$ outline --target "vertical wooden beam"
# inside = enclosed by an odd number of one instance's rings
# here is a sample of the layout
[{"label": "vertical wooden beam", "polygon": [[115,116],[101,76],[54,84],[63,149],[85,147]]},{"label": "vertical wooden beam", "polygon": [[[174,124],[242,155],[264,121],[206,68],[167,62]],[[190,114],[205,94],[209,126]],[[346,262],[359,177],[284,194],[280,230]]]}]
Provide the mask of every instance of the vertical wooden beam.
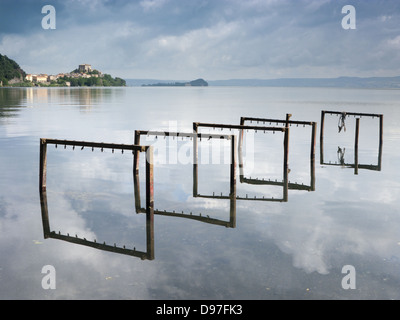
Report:
[{"label": "vertical wooden beam", "polygon": [[237,144],[236,139],[237,139],[235,135],[231,135],[231,158],[230,177],[230,192],[231,196],[235,191],[236,185],[236,169],[237,157],[236,150]]},{"label": "vertical wooden beam", "polygon": [[236,151],[237,143],[237,138],[235,135],[231,135],[231,157],[230,178],[230,227],[235,228],[236,226],[236,171],[237,155]]},{"label": "vertical wooden beam", "polygon": [[[239,133],[238,150],[239,168],[239,174],[240,180],[242,183],[244,176],[243,157],[243,148],[244,130],[240,128]],[[243,126],[245,121],[245,117],[241,117],[240,121],[240,125]]]},{"label": "vertical wooden beam", "polygon": [[135,204],[136,213],[138,213],[138,214],[142,212],[141,205],[140,192],[140,188],[139,173],[134,173],[133,176],[134,186]]},{"label": "vertical wooden beam", "polygon": [[380,115],[379,118],[379,146],[378,163],[378,168],[379,172],[381,170],[382,158],[383,139],[383,115]]},{"label": "vertical wooden beam", "polygon": [[198,125],[197,123],[193,123],[193,131],[194,135],[193,140],[193,163],[197,165],[198,163],[198,139],[197,141],[198,135]]},{"label": "vertical wooden beam", "polygon": [[311,171],[310,186],[311,188],[310,189],[311,191],[315,191],[315,161],[310,163],[310,173]]},{"label": "vertical wooden beam", "polygon": [[323,151],[324,133],[324,128],[325,112],[323,109],[321,112],[321,120],[320,137],[320,162],[322,165],[324,161],[323,157],[324,151]]},{"label": "vertical wooden beam", "polygon": [[354,155],[355,159],[354,174],[358,175],[358,152],[359,136],[359,132],[360,118],[357,118],[356,121],[355,138]]},{"label": "vertical wooden beam", "polygon": [[310,158],[312,162],[315,162],[315,155],[316,137],[316,129],[317,125],[316,122],[312,122],[311,142]]},{"label": "vertical wooden beam", "polygon": [[198,134],[198,127],[197,123],[193,123],[193,134],[194,132],[193,139],[193,196],[197,198],[198,192]]},{"label": "vertical wooden beam", "polygon": [[153,163],[153,146],[148,146],[146,152],[146,223],[147,255],[148,259],[154,259],[154,186]]},{"label": "vertical wooden beam", "polygon": [[315,154],[316,140],[316,136],[317,126],[316,122],[312,122],[311,144],[310,164],[311,179],[310,183],[311,189],[311,191],[315,191]]},{"label": "vertical wooden beam", "polygon": [[285,202],[288,198],[288,173],[289,167],[288,167],[289,147],[289,123],[290,117],[293,115],[289,114],[286,114],[285,130],[284,139],[284,173],[283,171],[284,178],[283,176],[284,184],[284,192],[283,196]]},{"label": "vertical wooden beam", "polygon": [[39,178],[39,187],[41,191],[47,190],[46,189],[46,185],[47,165],[47,146],[46,139],[41,138],[40,141],[40,159]]},{"label": "vertical wooden beam", "polygon": [[42,221],[43,227],[44,239],[46,239],[50,237],[50,228],[48,212],[47,197],[46,190],[40,190],[41,211],[42,215]]},{"label": "vertical wooden beam", "polygon": [[284,139],[284,167],[285,165],[287,169],[288,167],[288,160],[289,142],[289,123],[290,117],[293,115],[289,114],[286,114],[285,130]]},{"label": "vertical wooden beam", "polygon": [[[134,174],[138,174],[139,168],[139,156],[140,152],[138,151],[134,151]],[[136,145],[140,145],[140,132],[137,130],[135,130],[134,140],[134,144]]]},{"label": "vertical wooden beam", "polygon": [[229,227],[234,228],[236,227],[236,188],[235,186],[235,191],[230,196],[230,216]]}]

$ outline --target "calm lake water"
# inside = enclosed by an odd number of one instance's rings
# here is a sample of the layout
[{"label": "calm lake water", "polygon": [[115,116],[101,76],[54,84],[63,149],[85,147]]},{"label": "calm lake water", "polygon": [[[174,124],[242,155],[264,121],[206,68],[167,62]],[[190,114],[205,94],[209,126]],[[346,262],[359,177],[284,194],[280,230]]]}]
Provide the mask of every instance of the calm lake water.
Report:
[{"label": "calm lake water", "polygon": [[[152,88],[129,87],[121,88],[0,88],[0,299],[400,299],[400,91],[303,88],[227,87],[188,88]],[[47,187],[46,198],[48,226],[44,220],[39,189],[39,160],[40,138],[133,144],[135,130],[160,130],[172,132],[192,132],[193,122],[239,125],[241,117],[284,119],[287,113],[292,114],[291,120],[317,122],[315,165],[310,161],[311,127],[293,124],[289,131],[289,188],[283,183],[284,135],[281,131],[248,130],[244,131],[243,158],[243,173],[236,167],[236,197],[230,197],[230,139],[202,139],[199,143],[198,180],[194,180],[192,139],[141,135],[141,144],[154,146],[154,239],[149,243],[145,214],[140,209],[146,207],[144,157],[140,158],[138,180],[133,174],[133,154],[129,151],[84,148],[60,145],[47,145]],[[322,110],[383,114],[383,146],[379,155],[379,118],[363,116],[360,120],[358,154],[354,152],[356,117],[346,116],[345,127],[338,133],[339,116],[326,114],[324,127],[323,164],[321,160],[320,130]],[[238,136],[239,130],[201,127],[199,131]],[[154,259],[145,259],[127,254],[134,249],[137,254],[150,248]],[[283,127],[279,124],[246,121],[246,125]],[[55,278],[49,278],[43,266],[54,266]],[[357,175],[353,166],[356,154],[359,166]],[[45,238],[46,225],[54,232]],[[101,250],[115,246],[120,252]],[[55,282],[56,289],[43,289]]]}]

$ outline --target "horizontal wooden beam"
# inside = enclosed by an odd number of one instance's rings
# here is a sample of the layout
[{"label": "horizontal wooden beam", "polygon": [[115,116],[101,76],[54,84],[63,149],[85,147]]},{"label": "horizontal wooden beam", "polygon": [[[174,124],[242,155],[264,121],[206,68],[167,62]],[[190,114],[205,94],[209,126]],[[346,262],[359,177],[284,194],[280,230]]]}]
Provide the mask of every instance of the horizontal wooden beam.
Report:
[{"label": "horizontal wooden beam", "polygon": [[204,138],[210,138],[225,139],[230,140],[232,136],[232,135],[217,134],[201,133],[187,133],[179,132],[159,131],[153,131],[139,130],[134,131],[139,135],[150,135],[163,136],[182,137],[191,138],[195,137]]},{"label": "horizontal wooden beam", "polygon": [[50,233],[46,235],[49,238],[57,239],[62,240],[73,243],[90,247],[106,251],[138,257],[143,260],[148,259],[148,253],[143,251],[139,251],[135,249],[129,249],[115,246],[96,242],[84,239],[57,233],[55,231],[51,231]]},{"label": "horizontal wooden beam", "polygon": [[313,125],[313,122],[307,121],[288,120],[278,119],[271,119],[252,117],[241,117],[241,122],[243,123],[246,121],[255,121],[264,122],[277,123],[281,123],[286,124],[287,121],[290,124],[311,125],[309,126]]},{"label": "horizontal wooden beam", "polygon": [[224,124],[208,123],[194,122],[193,125],[195,127],[206,127],[217,128],[238,129],[244,130],[248,129],[251,130],[278,131],[285,132],[287,128],[283,127],[274,127],[256,126],[240,125]]},{"label": "horizontal wooden beam", "polygon": [[64,145],[86,147],[101,148],[112,149],[125,150],[129,150],[143,152],[147,151],[148,147],[149,146],[144,146],[125,144],[106,143],[100,142],[93,142],[83,141],[69,140],[55,139],[51,139],[41,138],[41,144],[45,144]]},{"label": "horizontal wooden beam", "polygon": [[382,114],[366,113],[348,112],[342,111],[344,112],[336,111],[329,111],[323,110],[320,112],[327,114],[335,114],[340,115],[344,114],[350,116],[364,116],[375,117],[379,117],[383,116]]}]

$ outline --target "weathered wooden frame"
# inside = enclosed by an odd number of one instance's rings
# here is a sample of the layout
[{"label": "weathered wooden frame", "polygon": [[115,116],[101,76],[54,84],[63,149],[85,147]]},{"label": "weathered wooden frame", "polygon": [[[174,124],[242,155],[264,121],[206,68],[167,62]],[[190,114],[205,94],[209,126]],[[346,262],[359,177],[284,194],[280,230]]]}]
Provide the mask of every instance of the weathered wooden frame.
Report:
[{"label": "weathered wooden frame", "polygon": [[[50,139],[40,138],[40,157],[39,180],[39,187],[41,203],[42,217],[45,238],[52,238],[59,239],[74,243],[88,246],[103,250],[139,257],[142,259],[154,260],[154,196],[153,155],[153,147],[149,146],[118,144],[68,140]],[[97,242],[61,234],[51,230],[50,227],[47,203],[46,183],[47,169],[47,145],[49,144],[79,147],[87,147],[105,149],[130,150],[133,152],[145,152],[146,154],[146,241],[146,251],[139,251],[98,243]]]},{"label": "weathered wooden frame", "polygon": [[[315,191],[315,160],[316,138],[317,123],[312,121],[290,120],[292,114],[287,114],[285,120],[281,119],[277,119],[254,117],[241,117],[240,122],[241,125],[244,125],[246,121],[250,121],[252,123],[254,120],[258,124],[260,121],[264,125],[269,122],[271,126],[272,123],[278,124],[281,123],[288,127],[292,125],[311,126],[310,149],[310,185],[303,184],[297,183],[292,183],[288,181],[288,190],[298,190]],[[242,169],[240,177],[242,183],[243,182],[253,184],[263,184],[280,185],[286,182],[278,182],[269,180],[251,179],[244,177]],[[243,140],[243,132],[241,132],[239,143],[239,152],[242,152]]]},{"label": "weathered wooden frame", "polygon": [[[236,225],[236,152],[235,154],[237,137],[234,135],[215,134],[195,133],[189,133],[162,131],[140,130],[135,130],[134,137],[135,144],[140,144],[141,136],[144,135],[151,135],[161,137],[173,137],[192,138],[194,144],[193,179],[193,197],[224,199],[230,199],[230,217],[229,221],[226,221],[205,216],[183,213],[171,212],[163,210],[154,210],[154,213],[160,215],[186,218],[212,224],[234,228]],[[230,192],[229,196],[220,196],[202,195],[198,193],[198,144],[197,139],[203,139],[226,139],[231,141],[231,155],[230,178]],[[141,206],[140,195],[139,170],[139,153],[135,151],[134,167],[135,176],[134,178],[136,212],[140,213],[145,211]]]},{"label": "weathered wooden frame", "polygon": [[[320,165],[340,166],[344,167],[354,168],[354,174],[358,174],[358,169],[364,169],[376,171],[381,171],[382,163],[383,136],[383,114],[348,112],[332,111],[322,110],[321,113],[320,143]],[[348,163],[328,163],[324,161],[324,128],[325,116],[326,114],[341,115],[345,114],[345,116],[352,116],[356,118],[356,123],[354,141],[354,164]],[[379,135],[378,158],[376,165],[360,164],[358,161],[359,137],[360,118],[365,117],[379,118]]]},{"label": "weathered wooden frame", "polygon": [[[209,123],[193,122],[193,131],[197,134],[200,127],[216,128],[227,129],[240,129],[240,135],[238,147],[239,163],[240,181],[243,182],[243,161],[242,154],[243,134],[243,130],[250,130],[271,131],[275,132],[276,131],[284,133],[284,152],[283,175],[284,178],[281,184],[283,188],[283,193],[282,198],[262,198],[236,197],[237,200],[252,200],[269,201],[286,202],[288,198],[288,164],[289,142],[289,126],[281,127],[262,126],[246,125],[242,124],[238,125],[232,124],[225,124]],[[288,121],[291,115],[289,113],[287,116]],[[193,155],[197,158],[197,154]],[[198,148],[194,146],[195,150]]]}]

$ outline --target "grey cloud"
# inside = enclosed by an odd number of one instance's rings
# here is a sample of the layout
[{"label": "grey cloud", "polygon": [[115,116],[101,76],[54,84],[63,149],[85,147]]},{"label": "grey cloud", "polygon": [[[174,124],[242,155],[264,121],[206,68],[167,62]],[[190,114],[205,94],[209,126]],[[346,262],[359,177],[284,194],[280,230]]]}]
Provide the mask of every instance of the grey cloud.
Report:
[{"label": "grey cloud", "polygon": [[[0,41],[0,53],[9,55],[21,64],[36,70],[44,67],[61,71],[69,71],[70,66],[85,61],[126,78],[145,77],[187,79],[200,74],[207,79],[242,77],[268,78],[280,75],[286,77],[356,75],[394,75],[399,72],[398,44],[400,4],[396,1],[353,1],[357,11],[357,30],[341,29],[342,7],[347,1],[318,0],[286,1],[266,0],[239,1],[235,0],[207,1],[157,0],[125,1],[98,0],[94,1],[74,0],[67,2],[54,1],[57,12],[57,30],[45,31],[40,28],[41,13],[36,8],[42,1],[31,3],[21,11],[9,1],[9,12],[16,12],[16,19],[22,22],[18,28],[4,28]],[[35,10],[35,16],[27,14],[31,10]],[[31,27],[35,20],[35,28]]]}]

